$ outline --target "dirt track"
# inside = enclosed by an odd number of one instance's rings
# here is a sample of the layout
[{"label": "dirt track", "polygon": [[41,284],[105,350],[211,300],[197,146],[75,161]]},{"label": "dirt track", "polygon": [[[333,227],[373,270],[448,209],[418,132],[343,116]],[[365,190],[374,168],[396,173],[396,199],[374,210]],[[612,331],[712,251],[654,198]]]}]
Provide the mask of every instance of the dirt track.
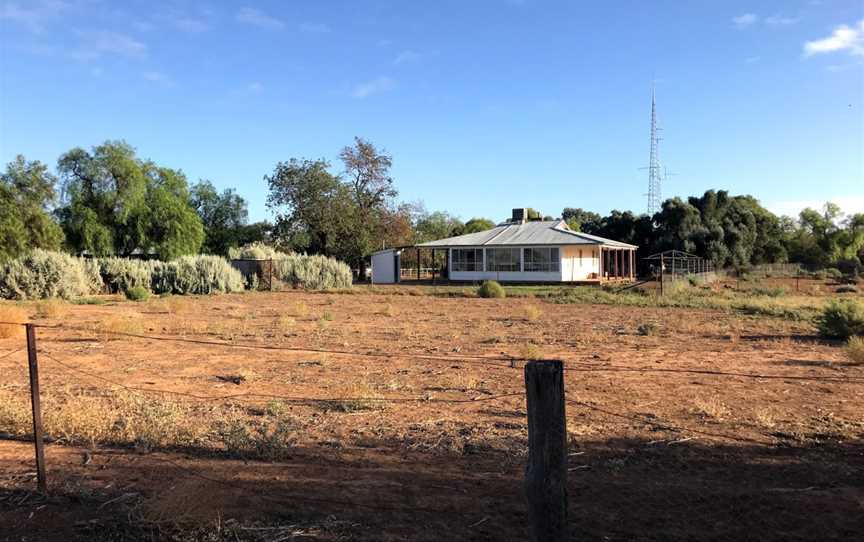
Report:
[{"label": "dirt track", "polygon": [[[133,387],[211,396],[255,393],[257,397],[232,400],[256,413],[273,396],[326,399],[359,397],[432,399],[349,411],[289,403],[297,424],[296,444],[289,457],[275,462],[231,460],[211,449],[142,450],[100,447],[85,455],[81,446],[51,445],[47,453],[54,497],[45,502],[28,493],[32,448],[24,443],[0,440],[0,540],[90,538],[97,529],[131,533],[123,522],[127,514],[153,521],[213,524],[218,518],[296,525],[312,539],[425,540],[521,540],[527,537],[521,487],[526,435],[521,370],[501,361],[465,357],[538,356],[565,360],[571,461],[570,490],[572,530],[581,539],[844,539],[864,531],[864,367],[848,365],[839,347],[816,339],[809,324],[738,316],[716,311],[555,304],[526,299],[493,300],[379,295],[331,295],[288,292],[203,298],[173,309],[161,301],[76,307],[46,323],[87,327],[128,312],[142,334],[231,343],[388,354],[384,357],[241,348],[131,338],[113,339],[86,331],[40,329],[43,394],[98,394],[109,385],[98,376]],[[23,352],[0,359],[5,391],[27,395]],[[1,339],[0,355],[20,347],[21,339]],[[658,332],[644,337],[635,330],[647,321],[657,323]],[[413,353],[453,359],[415,359]]]}]

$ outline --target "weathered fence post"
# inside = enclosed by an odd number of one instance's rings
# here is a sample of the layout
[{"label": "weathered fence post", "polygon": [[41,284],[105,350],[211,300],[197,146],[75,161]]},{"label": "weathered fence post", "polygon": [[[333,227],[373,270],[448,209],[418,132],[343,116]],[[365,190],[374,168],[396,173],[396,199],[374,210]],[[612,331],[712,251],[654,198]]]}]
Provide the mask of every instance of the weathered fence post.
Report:
[{"label": "weathered fence post", "polygon": [[525,484],[529,516],[531,539],[535,542],[563,542],[568,540],[567,501],[567,456],[563,362],[554,360],[528,361],[524,370],[527,404],[529,454],[525,477]]},{"label": "weathered fence post", "polygon": [[40,492],[47,493],[47,484],[45,466],[40,397],[37,352],[35,329],[32,323],[25,324],[28,354],[28,358],[33,426],[37,473],[37,487]]}]

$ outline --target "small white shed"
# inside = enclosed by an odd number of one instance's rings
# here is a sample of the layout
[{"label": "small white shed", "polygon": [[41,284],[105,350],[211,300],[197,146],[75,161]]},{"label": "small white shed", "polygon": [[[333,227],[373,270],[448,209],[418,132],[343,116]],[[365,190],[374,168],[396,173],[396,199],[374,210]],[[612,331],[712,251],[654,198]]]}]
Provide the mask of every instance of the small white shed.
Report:
[{"label": "small white shed", "polygon": [[397,249],[385,249],[373,253],[371,258],[372,274],[372,284],[391,284],[399,282],[400,274],[400,260],[401,250]]}]

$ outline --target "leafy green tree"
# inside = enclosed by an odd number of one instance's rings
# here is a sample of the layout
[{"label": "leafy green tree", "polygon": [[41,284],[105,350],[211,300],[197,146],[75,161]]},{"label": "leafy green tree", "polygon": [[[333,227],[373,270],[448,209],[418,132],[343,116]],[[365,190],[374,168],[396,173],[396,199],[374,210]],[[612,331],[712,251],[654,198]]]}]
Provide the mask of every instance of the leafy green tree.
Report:
[{"label": "leafy green tree", "polygon": [[63,242],[63,231],[50,215],[49,210],[56,200],[56,178],[48,172],[45,165],[37,161],[28,162],[23,156],[18,155],[15,160],[7,164],[6,170],[0,177],[0,262],[19,256],[31,248],[41,248],[49,250],[57,250]]},{"label": "leafy green tree", "polygon": [[562,218],[572,230],[588,233],[595,233],[599,231],[601,226],[601,217],[599,214],[579,208],[566,207],[562,212]]},{"label": "leafy green tree", "polygon": [[467,221],[461,231],[461,234],[465,234],[476,233],[488,230],[493,228],[497,225],[492,220],[485,218],[476,218],[476,217]]},{"label": "leafy green tree", "polygon": [[92,154],[78,147],[61,156],[58,162],[58,169],[64,182],[65,204],[57,213],[66,236],[67,245],[76,252],[86,251],[97,256],[116,254],[127,255],[137,251],[165,251],[161,256],[167,258],[198,251],[203,239],[203,229],[200,219],[190,206],[187,183],[182,173],[139,159],[131,146],[121,141],[109,141],[92,149]]},{"label": "leafy green tree", "polygon": [[446,212],[440,211],[430,213],[424,212],[416,219],[415,229],[416,235],[416,242],[421,243],[451,237],[462,234],[465,225],[457,218],[450,215]]},{"label": "leafy green tree", "polygon": [[247,202],[232,189],[226,189],[219,193],[211,182],[206,180],[202,180],[191,187],[191,203],[197,212],[204,226],[205,234],[203,250],[209,254],[226,255],[229,248],[240,246],[249,242],[245,239],[250,231],[246,228],[248,221],[248,215]]}]

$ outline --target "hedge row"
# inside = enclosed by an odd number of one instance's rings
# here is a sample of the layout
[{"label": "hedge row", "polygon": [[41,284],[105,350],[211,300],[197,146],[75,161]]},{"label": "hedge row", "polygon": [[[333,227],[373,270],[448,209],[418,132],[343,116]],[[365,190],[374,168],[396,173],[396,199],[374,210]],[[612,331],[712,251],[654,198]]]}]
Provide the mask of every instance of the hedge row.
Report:
[{"label": "hedge row", "polygon": [[[333,258],[318,255],[288,254],[261,243],[255,243],[230,250],[229,255],[233,259],[273,260],[273,272],[276,279],[295,288],[302,288],[312,290],[320,290],[350,288],[352,284],[352,273],[350,267],[346,264]],[[254,288],[254,283],[249,285]]]}]

